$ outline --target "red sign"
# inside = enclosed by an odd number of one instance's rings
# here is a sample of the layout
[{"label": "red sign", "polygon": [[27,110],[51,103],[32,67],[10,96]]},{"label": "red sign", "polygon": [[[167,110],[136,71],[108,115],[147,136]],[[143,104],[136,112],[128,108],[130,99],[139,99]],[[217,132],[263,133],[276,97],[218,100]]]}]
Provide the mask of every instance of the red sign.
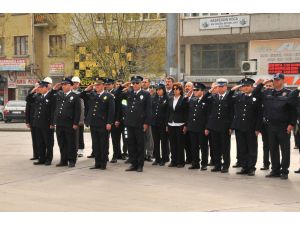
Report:
[{"label": "red sign", "polygon": [[269,63],[268,66],[268,73],[271,74],[281,73],[286,74],[300,74],[300,63]]}]

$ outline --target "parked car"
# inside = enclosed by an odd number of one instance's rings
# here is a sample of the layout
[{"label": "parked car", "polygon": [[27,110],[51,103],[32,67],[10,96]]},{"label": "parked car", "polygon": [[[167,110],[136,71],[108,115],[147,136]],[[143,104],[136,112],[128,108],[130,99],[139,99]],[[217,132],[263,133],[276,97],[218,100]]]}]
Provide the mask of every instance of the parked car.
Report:
[{"label": "parked car", "polygon": [[4,115],[3,117],[3,112],[4,106],[3,105],[0,105],[0,121],[4,121],[3,120]]},{"label": "parked car", "polygon": [[3,112],[4,118],[5,123],[10,122],[14,119],[23,120],[25,120],[25,115],[26,101],[20,100],[10,100],[12,101],[8,101],[4,108]]}]

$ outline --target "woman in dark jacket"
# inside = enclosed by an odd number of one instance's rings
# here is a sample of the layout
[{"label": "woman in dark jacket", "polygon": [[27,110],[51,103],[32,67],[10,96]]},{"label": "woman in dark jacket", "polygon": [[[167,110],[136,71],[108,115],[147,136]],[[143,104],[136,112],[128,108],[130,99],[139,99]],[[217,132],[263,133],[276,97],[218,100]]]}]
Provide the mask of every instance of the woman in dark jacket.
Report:
[{"label": "woman in dark jacket", "polygon": [[[166,130],[167,122],[167,113],[169,101],[169,99],[167,95],[165,87],[163,84],[159,84],[156,90],[156,92],[152,100],[152,120],[151,125],[152,133],[154,144],[154,152],[155,160],[152,165],[157,165],[164,166],[166,162],[169,162],[169,148],[167,134]],[[161,146],[161,152],[160,149],[160,144]]]},{"label": "woman in dark jacket", "polygon": [[184,126],[187,120],[188,106],[188,102],[186,98],[184,98],[183,93],[183,86],[179,83],[174,83],[173,86],[174,96],[170,98],[169,102],[168,111],[168,123],[167,130],[168,130],[171,149],[171,162],[168,167],[176,167],[180,168],[184,167],[185,163],[184,154]]}]

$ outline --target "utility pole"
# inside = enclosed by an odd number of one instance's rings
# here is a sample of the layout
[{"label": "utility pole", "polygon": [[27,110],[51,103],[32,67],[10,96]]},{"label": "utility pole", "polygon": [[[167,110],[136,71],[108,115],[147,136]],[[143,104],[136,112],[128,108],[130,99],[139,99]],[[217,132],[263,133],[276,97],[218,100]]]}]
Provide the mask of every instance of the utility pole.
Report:
[{"label": "utility pole", "polygon": [[167,57],[166,64],[166,74],[172,76],[176,79],[177,81],[179,77],[178,64],[179,64],[178,59],[178,14],[174,13],[168,13],[167,16],[167,26],[166,31],[167,41],[166,46],[167,44],[166,52],[167,50],[166,57]]}]

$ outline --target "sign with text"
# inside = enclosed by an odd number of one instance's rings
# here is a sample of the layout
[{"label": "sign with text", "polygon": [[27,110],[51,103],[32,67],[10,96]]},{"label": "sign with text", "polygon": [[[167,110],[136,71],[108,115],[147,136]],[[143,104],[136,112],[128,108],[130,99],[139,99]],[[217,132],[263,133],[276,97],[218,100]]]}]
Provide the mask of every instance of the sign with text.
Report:
[{"label": "sign with text", "polygon": [[300,74],[300,63],[269,63],[268,68],[268,73],[271,74],[281,73],[286,74]]},{"label": "sign with text", "polygon": [[200,29],[218,29],[231,28],[244,27],[248,27],[250,24],[250,16],[248,15],[244,15],[242,16],[224,16],[209,18],[201,18],[200,21]]},{"label": "sign with text", "polygon": [[63,75],[64,73],[64,63],[54,63],[56,64],[51,64],[50,66],[49,73],[52,75]]},{"label": "sign with text", "polygon": [[26,62],[25,59],[0,59],[0,71],[25,71]]},{"label": "sign with text", "polygon": [[30,85],[34,86],[36,82],[37,84],[38,80],[39,79],[17,79],[16,81],[16,85]]}]

